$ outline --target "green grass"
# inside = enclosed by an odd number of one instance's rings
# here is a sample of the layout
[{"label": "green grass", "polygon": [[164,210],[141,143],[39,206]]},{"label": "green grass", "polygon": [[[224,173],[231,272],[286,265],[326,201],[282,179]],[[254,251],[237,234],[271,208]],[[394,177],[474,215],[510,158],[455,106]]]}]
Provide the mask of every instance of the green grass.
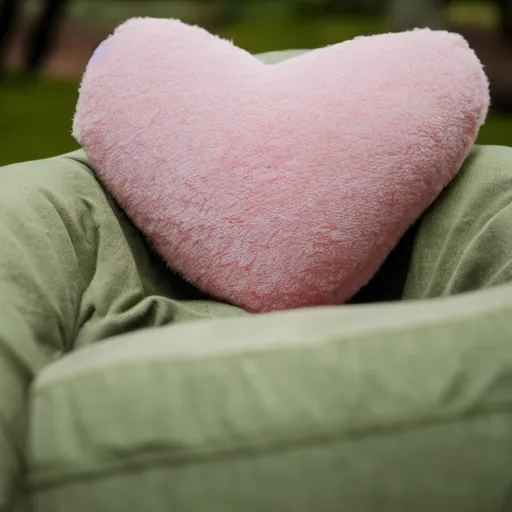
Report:
[{"label": "green grass", "polygon": [[[16,162],[48,157],[75,149],[77,145],[70,135],[72,119],[77,98],[78,82],[66,82],[51,80],[46,80],[30,84],[12,81],[5,83],[0,81],[0,165]],[[263,20],[255,16],[220,32],[222,36],[232,39],[236,44],[254,53],[286,48],[313,48],[348,39],[361,34],[378,33],[383,27],[379,20],[367,19],[352,19],[348,20],[330,19],[303,21],[301,22],[278,18]],[[512,146],[512,117],[498,116],[491,116],[481,132],[478,142],[486,144],[500,144]]]},{"label": "green grass", "polygon": [[10,80],[6,83],[0,82],[0,165],[16,162],[48,157],[75,149],[77,146],[70,134],[72,120],[77,98],[78,82],[66,82],[47,80],[30,84],[24,84],[18,81]]}]

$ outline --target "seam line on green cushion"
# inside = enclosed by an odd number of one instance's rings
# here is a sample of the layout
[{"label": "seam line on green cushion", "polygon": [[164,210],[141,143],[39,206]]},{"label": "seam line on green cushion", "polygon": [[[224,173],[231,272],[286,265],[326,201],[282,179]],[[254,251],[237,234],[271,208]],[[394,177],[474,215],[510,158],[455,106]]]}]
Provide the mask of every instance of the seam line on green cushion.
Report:
[{"label": "seam line on green cushion", "polygon": [[308,448],[326,444],[334,444],[351,440],[358,441],[371,437],[388,436],[406,431],[417,430],[443,425],[463,423],[469,419],[492,415],[510,415],[512,421],[512,404],[508,403],[493,406],[486,409],[460,415],[450,418],[413,424],[403,424],[396,428],[369,428],[360,430],[356,432],[335,433],[312,436],[300,439],[288,439],[262,445],[248,444],[206,452],[192,454],[190,451],[180,456],[166,454],[158,456],[153,455],[129,461],[125,460],[114,463],[104,465],[100,468],[83,468],[73,471],[60,471],[48,472],[47,475],[37,476],[29,475],[27,482],[27,489],[33,493],[50,488],[54,489],[68,484],[82,481],[116,477],[131,473],[144,471],[148,465],[152,467],[165,465],[180,466],[201,463],[213,463],[220,460],[263,456],[280,452]]}]

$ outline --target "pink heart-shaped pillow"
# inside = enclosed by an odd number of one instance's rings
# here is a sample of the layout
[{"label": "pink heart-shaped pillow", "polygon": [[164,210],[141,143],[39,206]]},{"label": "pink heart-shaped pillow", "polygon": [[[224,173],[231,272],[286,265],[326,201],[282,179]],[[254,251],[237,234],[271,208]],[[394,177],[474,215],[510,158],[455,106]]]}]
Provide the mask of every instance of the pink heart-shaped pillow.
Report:
[{"label": "pink heart-shaped pillow", "polygon": [[104,183],[170,266],[206,293],[256,312],[315,305],[343,303],[368,281],[408,227],[419,217],[457,172],[470,149],[488,110],[488,83],[479,60],[460,35],[426,30],[366,37],[316,50],[275,65],[267,65],[240,48],[199,28],[174,20],[137,19],[126,22],[97,50],[84,75],[73,130]]}]

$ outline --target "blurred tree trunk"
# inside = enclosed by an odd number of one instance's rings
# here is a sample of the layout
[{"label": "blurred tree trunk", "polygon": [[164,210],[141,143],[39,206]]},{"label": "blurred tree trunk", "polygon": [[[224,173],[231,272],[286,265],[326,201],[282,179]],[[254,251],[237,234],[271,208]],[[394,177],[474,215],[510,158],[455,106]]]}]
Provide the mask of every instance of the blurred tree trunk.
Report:
[{"label": "blurred tree trunk", "polygon": [[18,0],[0,0],[0,72],[2,72],[5,65],[5,61],[9,44],[21,14],[21,2]]},{"label": "blurred tree trunk", "polygon": [[512,43],[512,0],[497,0],[500,10],[500,22],[502,34],[507,42]]},{"label": "blurred tree trunk", "polygon": [[45,0],[42,6],[42,10],[39,16],[36,20],[27,42],[27,47],[25,59],[25,71],[31,74],[38,73],[49,55],[57,38],[59,26],[62,20],[68,0]]}]

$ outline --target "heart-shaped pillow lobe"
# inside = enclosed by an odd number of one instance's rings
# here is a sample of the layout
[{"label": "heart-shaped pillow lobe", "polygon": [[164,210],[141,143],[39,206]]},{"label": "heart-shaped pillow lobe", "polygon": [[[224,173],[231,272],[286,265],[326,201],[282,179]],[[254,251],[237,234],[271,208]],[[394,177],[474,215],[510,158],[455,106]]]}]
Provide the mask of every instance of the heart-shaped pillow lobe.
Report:
[{"label": "heart-shaped pillow lobe", "polygon": [[306,53],[275,65],[266,64],[225,40],[177,20],[143,18],[126,21],[100,47],[88,65],[82,81],[73,130],[102,181],[168,264],[205,293],[254,312],[343,303],[371,278],[402,235],[453,178],[464,161],[487,114],[489,99],[488,82],[479,60],[461,36],[447,32],[424,30],[359,38]]}]

